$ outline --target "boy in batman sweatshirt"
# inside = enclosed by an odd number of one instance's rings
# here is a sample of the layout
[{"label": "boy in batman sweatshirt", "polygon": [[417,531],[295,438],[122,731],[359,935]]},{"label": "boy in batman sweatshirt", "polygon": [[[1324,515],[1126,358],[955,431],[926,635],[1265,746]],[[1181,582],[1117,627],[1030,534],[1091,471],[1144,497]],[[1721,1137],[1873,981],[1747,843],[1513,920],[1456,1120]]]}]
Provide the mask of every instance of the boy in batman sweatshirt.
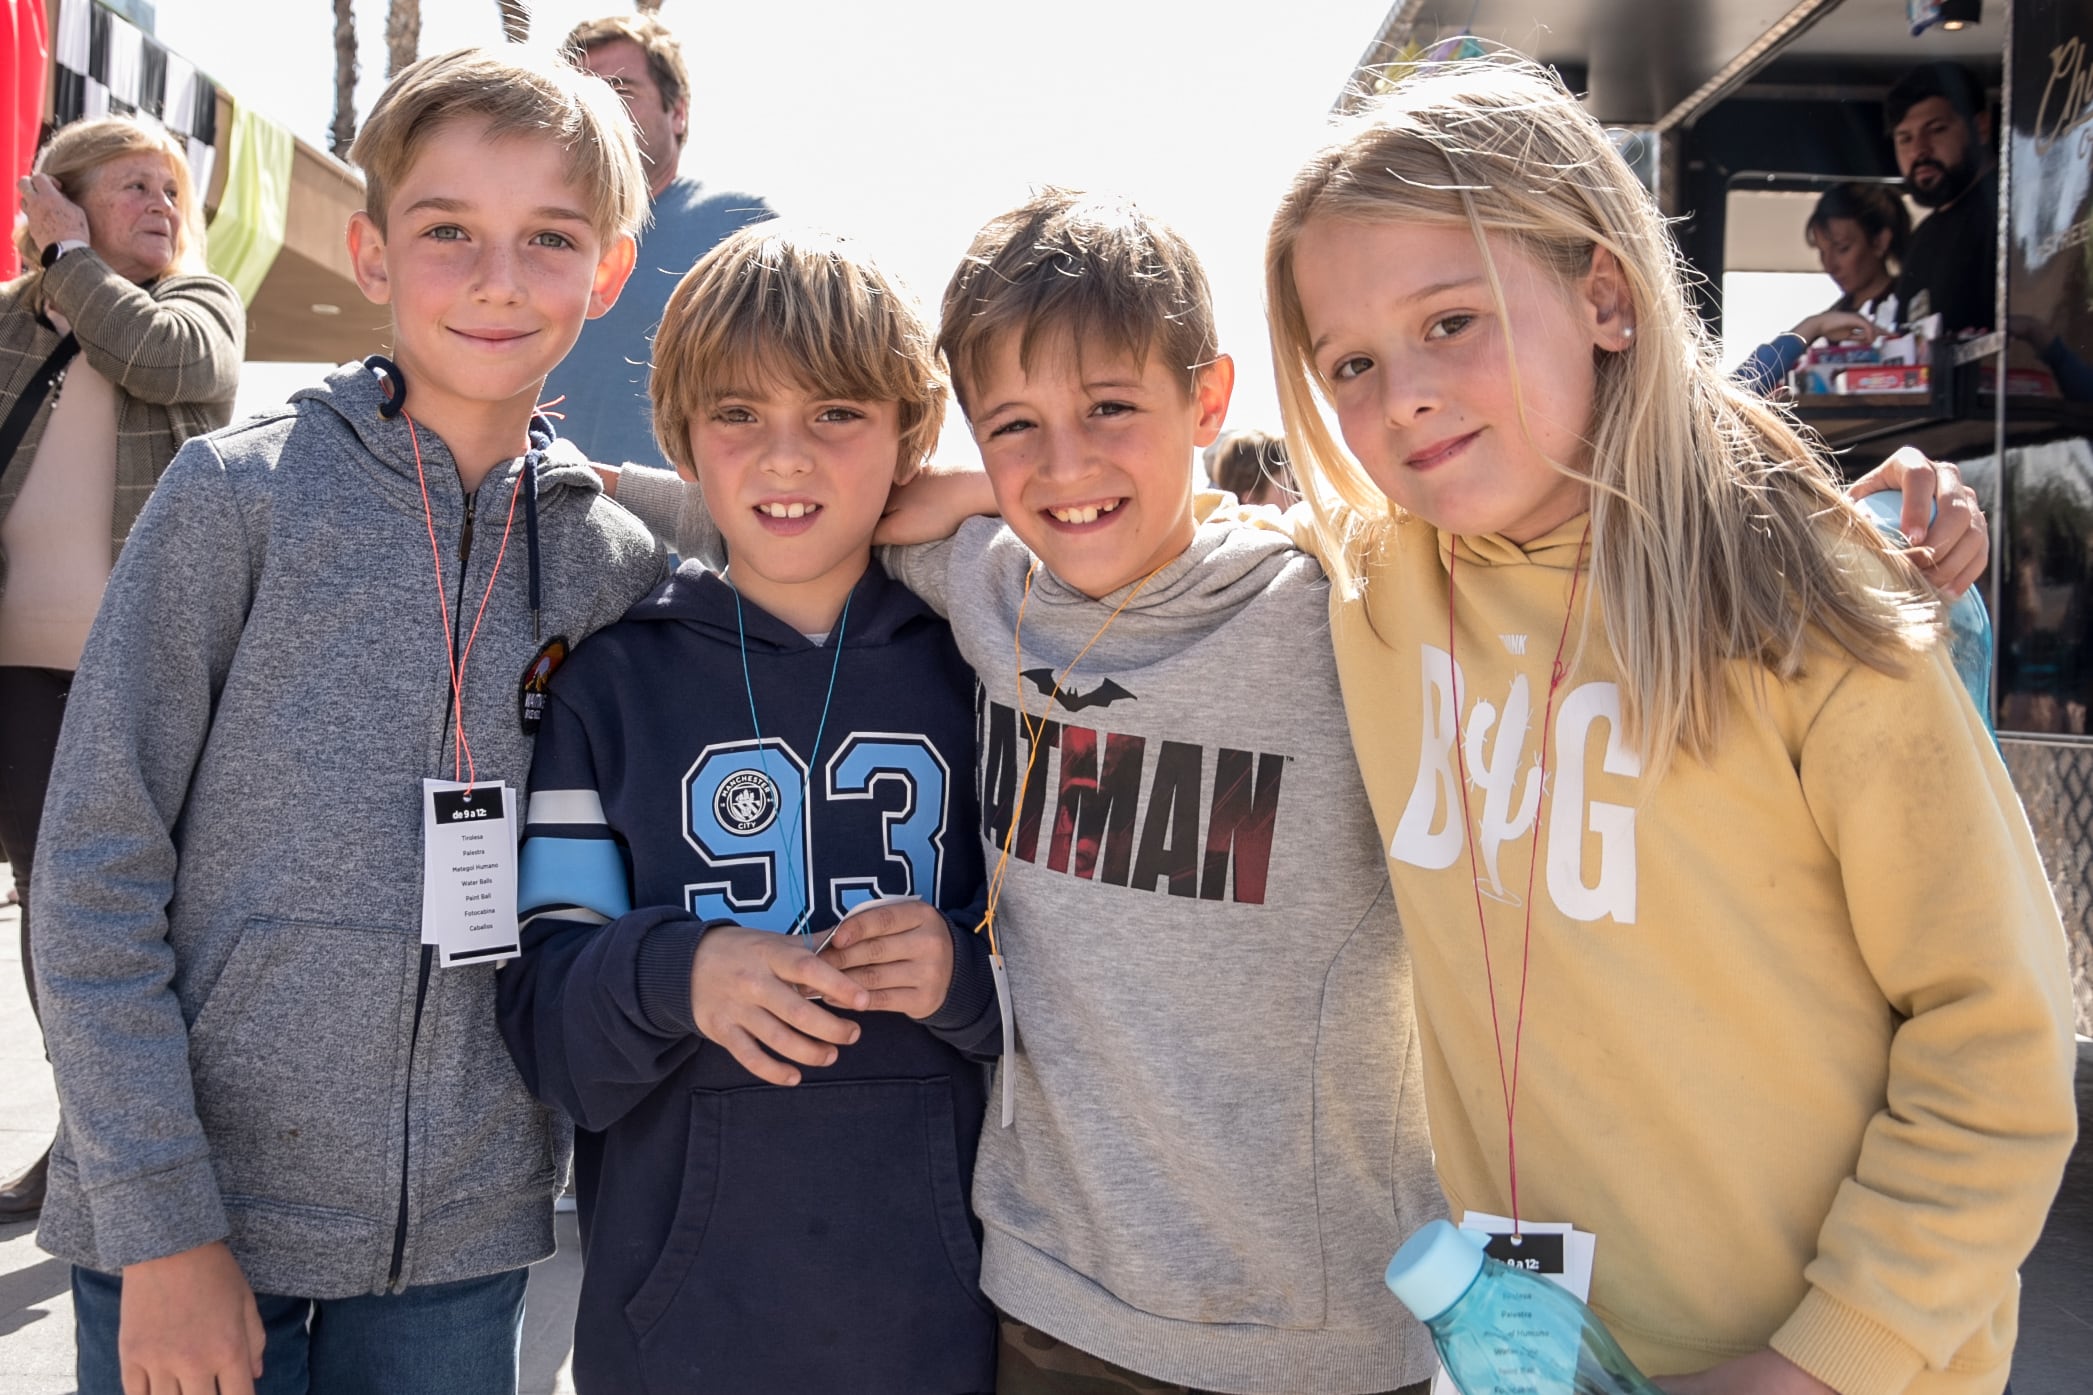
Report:
[{"label": "boy in batman sweatshirt", "polygon": [[870,540],[892,486],[911,477],[938,435],[946,389],[930,331],[897,287],[849,245],[770,223],[732,236],[688,273],[666,308],[653,376],[656,433],[680,471],[702,487],[725,541],[724,574],[692,564],[573,655],[550,685],[532,774],[519,893],[524,955],[499,976],[502,1031],[530,1089],[574,1116],[584,1262],[574,1366],[580,1390],[979,1392],[993,1387],[995,1318],[978,1288],[979,1239],[966,1202],[985,1102],[983,1059],[1000,1049],[1001,1017],[978,920],[983,897],[972,767],[973,678],[943,621],[870,562]]}]

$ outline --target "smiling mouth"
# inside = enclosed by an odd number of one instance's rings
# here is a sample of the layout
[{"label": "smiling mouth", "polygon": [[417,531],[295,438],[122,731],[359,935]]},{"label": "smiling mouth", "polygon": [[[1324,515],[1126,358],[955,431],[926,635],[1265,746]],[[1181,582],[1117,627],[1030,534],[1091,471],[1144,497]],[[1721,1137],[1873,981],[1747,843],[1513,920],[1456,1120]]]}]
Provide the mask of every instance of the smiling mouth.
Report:
[{"label": "smiling mouth", "polygon": [[1480,429],[1434,445],[1425,450],[1407,457],[1403,464],[1414,469],[1430,469],[1446,462],[1460,453],[1482,433]]},{"label": "smiling mouth", "polygon": [[1095,523],[1098,519],[1116,512],[1124,504],[1125,499],[1113,499],[1106,501],[1071,506],[1055,507],[1051,506],[1043,510],[1049,517],[1062,524],[1078,526]]},{"label": "smiling mouth", "polygon": [[758,512],[768,517],[778,519],[798,519],[815,514],[821,511],[822,506],[817,503],[808,503],[795,501],[790,503],[780,502],[766,502],[755,506]]}]

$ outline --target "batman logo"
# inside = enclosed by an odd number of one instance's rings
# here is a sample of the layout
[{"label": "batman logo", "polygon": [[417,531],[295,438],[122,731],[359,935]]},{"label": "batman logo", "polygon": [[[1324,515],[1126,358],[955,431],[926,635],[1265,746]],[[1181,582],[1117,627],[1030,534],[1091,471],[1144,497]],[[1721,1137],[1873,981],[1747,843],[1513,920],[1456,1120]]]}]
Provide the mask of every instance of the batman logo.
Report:
[{"label": "batman logo", "polygon": [[1021,676],[1030,681],[1041,694],[1054,697],[1064,709],[1072,713],[1095,707],[1106,707],[1122,699],[1137,700],[1135,695],[1111,679],[1106,679],[1087,691],[1079,693],[1063,686],[1056,697],[1055,674],[1049,667],[1023,671]]}]

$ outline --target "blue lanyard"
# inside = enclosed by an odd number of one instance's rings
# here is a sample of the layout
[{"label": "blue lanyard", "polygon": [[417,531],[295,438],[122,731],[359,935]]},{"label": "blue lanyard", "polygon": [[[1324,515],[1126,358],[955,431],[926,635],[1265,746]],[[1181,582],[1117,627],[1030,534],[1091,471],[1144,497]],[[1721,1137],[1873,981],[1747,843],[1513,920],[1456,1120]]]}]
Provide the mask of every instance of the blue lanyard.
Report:
[{"label": "blue lanyard", "polygon": [[[852,597],[848,597],[831,639],[834,654],[821,716],[790,826],[795,837],[802,836],[807,786],[812,781],[833,698]],[[749,668],[742,601],[738,590],[729,579],[728,584],[735,597],[740,657],[759,765],[775,791],[778,783],[768,764],[765,740],[760,726]],[[811,933],[813,906],[810,895],[798,883],[797,859],[781,856],[796,902],[806,907],[806,929],[792,933]]]}]

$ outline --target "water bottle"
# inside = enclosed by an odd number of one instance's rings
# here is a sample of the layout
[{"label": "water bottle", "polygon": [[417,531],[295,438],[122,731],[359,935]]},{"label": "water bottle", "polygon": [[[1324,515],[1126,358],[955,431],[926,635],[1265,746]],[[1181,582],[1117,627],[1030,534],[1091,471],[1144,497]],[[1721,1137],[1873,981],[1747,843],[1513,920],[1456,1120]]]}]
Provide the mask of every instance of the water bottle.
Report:
[{"label": "water bottle", "polygon": [[1460,1230],[1445,1220],[1434,1220],[1413,1234],[1390,1261],[1384,1278],[1389,1288],[1427,1327],[1446,1370],[1463,1395],[1663,1395],[1634,1366],[1598,1318],[1574,1294],[1539,1275],[1512,1268],[1483,1254],[1486,1237]]}]

